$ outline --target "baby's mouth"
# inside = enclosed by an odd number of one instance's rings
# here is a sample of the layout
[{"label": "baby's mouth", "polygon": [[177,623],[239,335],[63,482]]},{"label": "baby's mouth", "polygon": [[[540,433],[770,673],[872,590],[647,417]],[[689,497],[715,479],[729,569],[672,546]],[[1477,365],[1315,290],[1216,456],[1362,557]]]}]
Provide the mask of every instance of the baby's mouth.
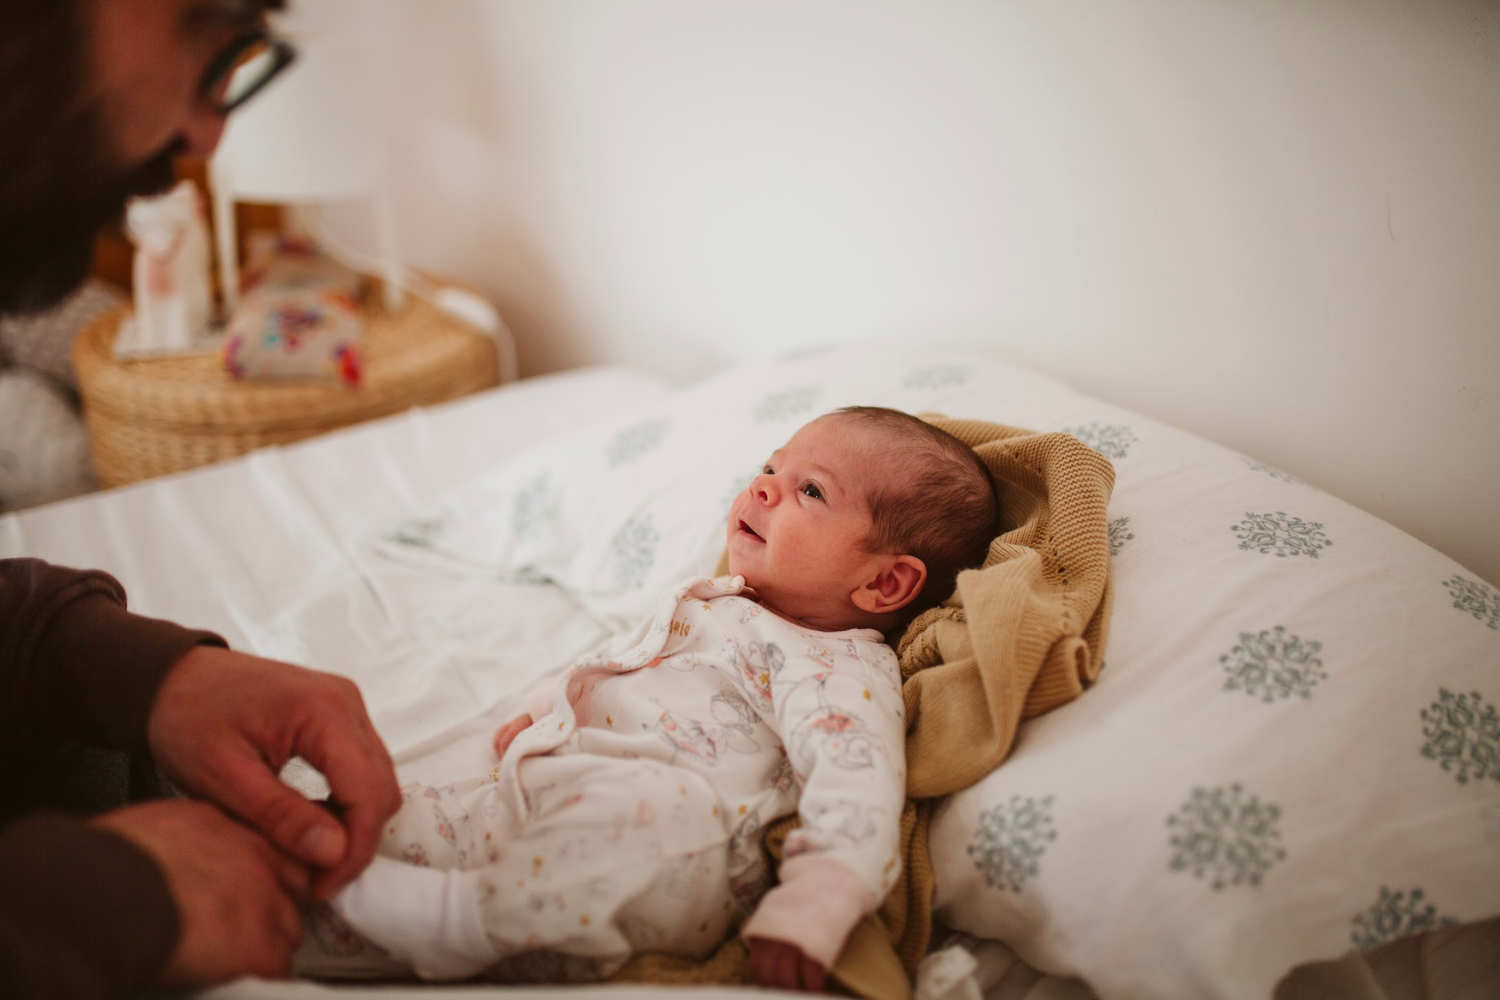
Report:
[{"label": "baby's mouth", "polygon": [[756,532],[742,519],[739,522],[738,529],[740,532],[745,533],[758,540],[763,542],[765,540]]}]

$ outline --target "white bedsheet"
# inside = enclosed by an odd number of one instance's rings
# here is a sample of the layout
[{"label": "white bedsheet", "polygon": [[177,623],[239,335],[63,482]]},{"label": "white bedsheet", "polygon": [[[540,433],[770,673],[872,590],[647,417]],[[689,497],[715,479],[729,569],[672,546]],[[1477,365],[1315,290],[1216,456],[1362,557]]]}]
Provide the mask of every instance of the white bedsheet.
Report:
[{"label": "white bedsheet", "polygon": [[431,409],[417,410],[286,448],[265,450],[222,465],[0,518],[0,556],[34,556],[65,565],[102,568],[123,581],[132,610],[220,632],[234,647],[343,674],[356,679],[405,779],[463,764],[444,757],[444,747],[469,745],[464,734],[511,707],[506,698],[542,671],[569,660],[604,634],[559,589],[470,580],[441,581],[372,555],[369,538],[396,520],[519,450],[666,388],[669,383],[634,371],[594,369],[526,382]]},{"label": "white bedsheet", "polygon": [[[238,648],[344,674],[360,683],[375,722],[392,751],[403,780],[467,774],[489,765],[488,733],[517,708],[519,696],[539,674],[566,663],[602,638],[605,630],[559,589],[471,579],[444,580],[374,555],[369,540],[411,511],[421,510],[514,453],[671,387],[658,378],[622,369],[592,369],[528,381],[428,410],[418,410],[286,448],[262,451],[235,462],[0,518],[0,557],[35,556],[62,564],[103,568],[121,578],[136,611],[218,631]],[[971,978],[927,993],[923,1000],[1018,1000],[1087,1000],[1093,993],[1076,980],[1040,974],[997,943],[984,943]],[[217,1000],[313,1000],[369,994],[372,987],[246,981],[207,992]],[[1299,996],[1326,995],[1373,1000],[1384,998],[1360,960],[1349,960]],[[690,993],[701,998],[776,995],[761,991],[714,989],[671,991],[655,987],[593,987],[570,989],[570,996],[606,996],[618,1000]],[[554,989],[413,987],[380,990],[387,997],[556,995]],[[1493,926],[1476,932],[1460,928],[1455,943],[1489,948],[1497,933]],[[1433,967],[1434,941],[1424,940],[1415,967]]]}]

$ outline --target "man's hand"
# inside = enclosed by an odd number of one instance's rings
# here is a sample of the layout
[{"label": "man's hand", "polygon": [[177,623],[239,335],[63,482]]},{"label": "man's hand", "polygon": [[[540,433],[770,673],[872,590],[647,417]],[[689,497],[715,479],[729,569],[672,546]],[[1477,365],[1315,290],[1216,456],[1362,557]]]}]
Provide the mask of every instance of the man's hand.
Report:
[{"label": "man's hand", "polygon": [[[325,901],[367,866],[377,847],[382,825],[400,807],[401,797],[392,762],[369,719],[356,686],[347,679],[216,647],[196,646],[171,668],[154,702],[148,724],[148,744],[158,764],[176,785],[196,796],[212,800],[262,832],[286,853],[325,870],[314,882],[315,898]],[[278,779],[279,769],[298,754],[327,777],[344,824]]]},{"label": "man's hand", "polygon": [[500,726],[493,739],[493,745],[497,758],[503,757],[507,748],[519,734],[535,722],[529,714],[524,714]]},{"label": "man's hand", "polygon": [[163,870],[180,917],[181,930],[176,949],[161,977],[160,986],[206,986],[242,976],[285,977],[290,973],[292,955],[303,935],[297,902],[307,897],[310,879],[307,868],[276,850],[267,840],[209,805],[180,799],[132,806],[102,816],[92,822],[124,837],[151,856]]},{"label": "man's hand", "polygon": [[823,992],[826,972],[821,964],[806,956],[798,946],[789,942],[768,938],[752,937],[748,941],[750,967],[755,982],[761,987],[814,992]]}]

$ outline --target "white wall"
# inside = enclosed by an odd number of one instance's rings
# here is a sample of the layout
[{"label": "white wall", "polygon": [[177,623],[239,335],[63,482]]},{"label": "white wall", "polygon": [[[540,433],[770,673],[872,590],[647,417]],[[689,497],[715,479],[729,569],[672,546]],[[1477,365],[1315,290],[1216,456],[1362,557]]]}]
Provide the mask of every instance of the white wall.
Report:
[{"label": "white wall", "polygon": [[[1275,464],[1404,528],[1500,584],[1500,5],[1476,0],[1093,0],[719,0],[295,0],[294,24],[365,35],[381,50],[408,260],[469,281],[491,293],[518,334],[524,372],[617,360],[689,377],[767,352],[859,334],[890,334],[982,344],[1002,355]],[[341,212],[340,225],[357,233],[361,220]]]}]

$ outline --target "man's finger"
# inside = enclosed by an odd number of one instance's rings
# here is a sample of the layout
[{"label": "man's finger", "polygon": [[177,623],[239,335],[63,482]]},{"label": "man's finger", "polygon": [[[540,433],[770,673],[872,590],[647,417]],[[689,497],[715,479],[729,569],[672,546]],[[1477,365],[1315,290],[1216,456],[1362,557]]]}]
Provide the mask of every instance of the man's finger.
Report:
[{"label": "man's finger", "polygon": [[278,895],[273,905],[275,925],[286,943],[293,951],[301,943],[303,932],[302,920],[296,905],[284,895]]},{"label": "man's finger", "polygon": [[373,858],[378,847],[383,826],[394,810],[371,811],[358,806],[350,806],[344,813],[349,840],[349,846],[343,861],[332,869],[317,876],[313,884],[313,894],[318,901],[325,902],[350,881],[360,874]]},{"label": "man's finger", "polygon": [[257,840],[270,871],[286,894],[296,903],[306,903],[312,900],[312,876],[307,865],[287,855],[268,841],[256,835]]},{"label": "man's finger", "polygon": [[345,857],[348,839],[344,830],[333,817],[276,777],[257,756],[235,759],[226,769],[226,784],[217,794],[225,806],[294,858],[324,868],[336,865]]},{"label": "man's finger", "polygon": [[318,740],[309,745],[299,745],[296,750],[327,778],[334,800],[341,805],[347,840],[342,858],[315,883],[314,890],[319,900],[325,900],[365,868],[374,855],[384,823],[401,805],[401,792],[384,746],[372,736],[373,743],[365,746],[334,741],[331,749],[327,740]]},{"label": "man's finger", "polygon": [[280,933],[264,933],[255,949],[257,954],[247,962],[246,974],[265,979],[284,979],[290,977],[296,945]]}]

